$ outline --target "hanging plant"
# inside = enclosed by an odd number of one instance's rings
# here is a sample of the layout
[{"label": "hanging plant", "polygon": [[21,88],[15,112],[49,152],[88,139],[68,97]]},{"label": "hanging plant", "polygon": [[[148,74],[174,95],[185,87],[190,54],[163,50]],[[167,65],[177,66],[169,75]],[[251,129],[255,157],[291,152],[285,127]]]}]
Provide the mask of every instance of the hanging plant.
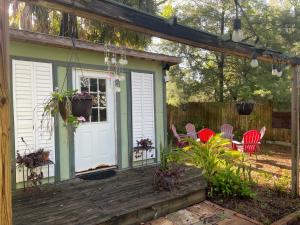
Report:
[{"label": "hanging plant", "polygon": [[254,108],[254,103],[250,102],[239,102],[241,103],[236,103],[236,108],[239,115],[250,115],[252,112]]},{"label": "hanging plant", "polygon": [[78,93],[77,90],[73,91],[69,91],[59,92],[56,90],[51,95],[51,96],[46,103],[44,109],[43,118],[50,116],[54,116],[59,113],[66,124],[71,126],[77,128],[81,122],[88,121],[91,114],[92,107],[93,103],[93,99],[91,95],[87,92],[82,92]]},{"label": "hanging plant", "polygon": [[238,114],[241,115],[250,115],[252,112],[254,108],[255,102],[253,99],[253,91],[249,86],[243,85],[239,88],[239,92],[236,105],[236,109]]}]

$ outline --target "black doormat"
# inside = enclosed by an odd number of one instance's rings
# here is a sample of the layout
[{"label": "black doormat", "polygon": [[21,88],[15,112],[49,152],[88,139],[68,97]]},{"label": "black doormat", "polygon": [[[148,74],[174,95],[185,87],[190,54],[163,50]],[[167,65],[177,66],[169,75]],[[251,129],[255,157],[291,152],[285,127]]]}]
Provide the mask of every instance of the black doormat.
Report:
[{"label": "black doormat", "polygon": [[116,175],[116,171],[112,170],[105,170],[101,171],[93,172],[90,173],[78,175],[77,177],[84,180],[97,180],[106,179],[112,177]]}]

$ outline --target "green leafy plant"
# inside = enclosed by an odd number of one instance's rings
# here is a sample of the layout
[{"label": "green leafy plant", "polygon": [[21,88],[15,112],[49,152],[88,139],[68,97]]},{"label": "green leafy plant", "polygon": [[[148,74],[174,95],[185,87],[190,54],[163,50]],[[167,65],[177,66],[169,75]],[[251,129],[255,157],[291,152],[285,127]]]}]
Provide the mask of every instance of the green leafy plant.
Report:
[{"label": "green leafy plant", "polygon": [[60,114],[65,122],[65,124],[70,126],[74,128],[77,128],[81,122],[85,122],[86,120],[83,116],[79,116],[79,117],[73,115],[72,112],[72,100],[74,99],[78,99],[81,97],[90,97],[90,95],[86,92],[80,92],[79,94],[77,90],[69,90],[60,92],[56,89],[47,100],[44,107],[44,111],[42,117],[42,126],[45,120],[46,122],[47,120],[47,128],[51,127],[50,122],[52,117],[60,113]]},{"label": "green leafy plant", "polygon": [[182,153],[184,154],[183,159],[187,162],[196,166],[197,167],[202,169],[202,173],[207,180],[209,189],[208,195],[211,197],[218,195],[225,197],[233,196],[244,197],[253,197],[254,195],[250,188],[249,176],[250,178],[252,176],[247,173],[242,153],[230,150],[230,141],[224,139],[218,134],[209,140],[206,144],[200,143],[194,140],[188,139],[187,140],[190,144],[182,149]]},{"label": "green leafy plant", "polygon": [[286,171],[285,171],[282,176],[279,177],[275,176],[273,178],[273,187],[276,192],[283,193],[287,193],[290,188],[291,178],[290,174]]},{"label": "green leafy plant", "polygon": [[154,188],[157,190],[166,190],[170,191],[177,187],[180,183],[180,178],[182,175],[184,171],[183,167],[179,164],[178,163],[179,160],[178,155],[178,151],[171,148],[166,148],[161,151],[160,155],[161,161],[160,166],[155,170],[154,177]]}]

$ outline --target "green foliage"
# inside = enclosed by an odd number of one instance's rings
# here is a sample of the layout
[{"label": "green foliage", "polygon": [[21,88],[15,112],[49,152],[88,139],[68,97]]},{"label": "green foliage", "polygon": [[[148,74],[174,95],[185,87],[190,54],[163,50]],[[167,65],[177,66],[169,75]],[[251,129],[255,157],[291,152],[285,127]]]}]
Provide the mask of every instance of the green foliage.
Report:
[{"label": "green foliage", "polygon": [[[101,22],[80,17],[77,17],[77,28],[80,39],[86,39],[90,41],[110,44],[118,46],[125,46],[134,48],[143,49],[151,43],[151,37],[147,35],[112,26]],[[54,11],[43,7],[37,6],[33,4],[25,3],[13,0],[10,0],[11,4],[10,19],[10,26],[14,28],[34,31],[36,32],[47,33],[55,35],[59,35],[61,25],[62,13],[58,11]],[[135,0],[114,0],[120,3],[154,14],[158,11],[158,6],[166,1],[150,0],[145,1]]]},{"label": "green foliage", "polygon": [[[183,62],[180,66],[172,68],[170,72],[170,81],[167,85],[167,93],[168,103],[175,106],[189,102],[240,101],[254,100],[257,102],[263,102],[272,100],[275,106],[284,102],[289,102],[283,107],[288,108],[290,100],[290,85],[289,70],[285,68],[284,74],[281,78],[271,75],[272,65],[260,62],[258,68],[250,68],[250,60],[246,59],[240,59],[226,55],[223,63],[222,59],[222,55],[207,51],[167,41],[162,41],[161,48],[166,54],[174,54],[183,58]],[[268,2],[257,0],[252,1],[241,1],[244,11],[248,16],[261,41],[258,45],[280,50],[284,52],[295,54],[300,54],[300,21],[300,4],[293,4],[288,0]],[[234,3],[229,0],[222,1],[216,0],[206,0],[202,1],[182,1],[172,5],[180,23],[199,29],[214,33],[225,38],[232,29],[232,20],[235,16]],[[244,16],[241,16],[242,22],[242,28],[248,43],[254,43],[254,38],[246,22]]]},{"label": "green foliage", "polygon": [[[170,147],[171,148],[166,148],[161,151],[160,153],[161,159],[161,163],[159,167],[155,170],[154,177],[154,188],[157,190],[167,190],[171,191],[172,190],[179,185],[180,181],[179,180],[182,175],[184,171],[184,169],[178,164],[179,160],[179,158],[178,151],[174,150]],[[162,150],[162,144],[161,146],[160,150],[161,148]]]},{"label": "green foliage", "polygon": [[163,8],[162,13],[161,11],[161,16],[168,19],[174,16],[175,14],[175,9],[172,5],[172,2],[168,2]]},{"label": "green foliage", "polygon": [[279,177],[275,176],[273,178],[273,186],[275,191],[281,193],[287,193],[290,187],[291,182],[291,178],[290,174],[286,171],[285,172],[282,176]]},{"label": "green foliage", "polygon": [[249,186],[250,182],[251,172],[247,172],[247,168],[244,162],[244,156],[239,152],[230,150],[230,141],[223,139],[220,135],[216,135],[205,144],[200,143],[194,140],[188,140],[190,145],[184,148],[183,147],[184,160],[202,169],[202,172],[208,182],[209,188],[209,196],[219,195],[225,197],[233,196],[244,197],[253,197],[254,195]]},{"label": "green foliage", "polygon": [[211,187],[209,195],[213,197],[214,194],[219,195],[226,197],[233,196],[246,197],[252,197],[255,195],[249,187],[249,183],[244,180],[241,179],[240,175],[232,166],[228,165],[223,169],[218,171],[210,180],[211,183]]},{"label": "green foliage", "polygon": [[160,153],[160,168],[164,171],[169,169],[171,164],[178,164],[180,161],[180,151],[179,153],[178,149],[173,149],[171,144],[169,147],[164,148],[163,149],[161,145],[162,152],[161,150]]},{"label": "green foliage", "polygon": [[51,95],[51,96],[46,102],[44,107],[44,111],[42,116],[42,120],[41,124],[43,125],[45,120],[47,123],[48,129],[53,129],[50,127],[51,121],[51,117],[52,117],[58,114],[60,109],[60,104],[63,103],[66,111],[66,115],[65,124],[70,126],[74,128],[76,128],[79,126],[80,122],[77,117],[73,116],[71,110],[71,98],[77,95],[77,90],[66,90],[68,91],[57,92],[59,91],[54,91]]}]

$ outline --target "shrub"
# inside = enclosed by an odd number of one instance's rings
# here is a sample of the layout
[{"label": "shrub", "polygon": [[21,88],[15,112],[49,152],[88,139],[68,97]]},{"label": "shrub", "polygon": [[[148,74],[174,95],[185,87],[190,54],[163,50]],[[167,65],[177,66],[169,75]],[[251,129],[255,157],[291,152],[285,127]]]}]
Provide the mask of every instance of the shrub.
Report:
[{"label": "shrub", "polygon": [[289,191],[291,182],[291,176],[287,173],[289,172],[285,171],[282,176],[279,177],[275,176],[273,178],[273,186],[275,191],[279,193],[285,193]]},{"label": "shrub", "polygon": [[202,173],[207,180],[209,190],[208,194],[211,198],[214,195],[219,195],[225,197],[233,196],[242,197],[253,197],[254,195],[250,188],[250,184],[251,176],[249,171],[247,171],[247,167],[244,162],[244,158],[243,154],[237,151],[230,150],[230,141],[221,137],[220,135],[217,135],[212,138],[206,144],[200,143],[194,140],[188,139],[189,146],[183,148],[181,152],[183,153],[182,159],[188,163],[192,164],[197,167],[202,169]]}]

